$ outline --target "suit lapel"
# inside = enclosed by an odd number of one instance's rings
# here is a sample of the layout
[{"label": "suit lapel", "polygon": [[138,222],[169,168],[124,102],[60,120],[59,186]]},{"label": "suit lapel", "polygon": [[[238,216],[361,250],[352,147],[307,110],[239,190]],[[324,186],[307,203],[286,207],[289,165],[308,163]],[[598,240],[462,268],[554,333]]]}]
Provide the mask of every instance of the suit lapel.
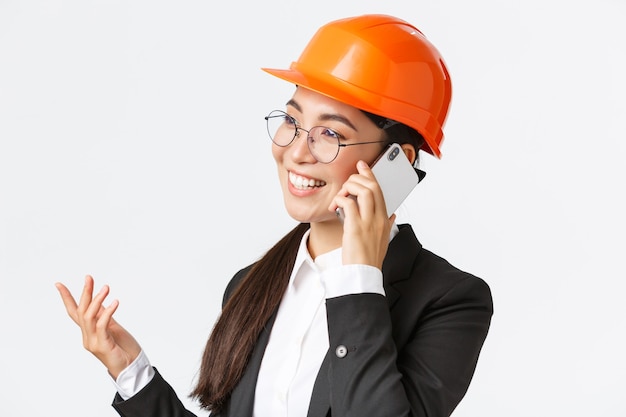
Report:
[{"label": "suit lapel", "polygon": [[330,350],[328,350],[317,375],[312,394],[307,417],[325,417],[329,415],[330,407],[330,403],[328,381],[328,375],[330,364]]}]

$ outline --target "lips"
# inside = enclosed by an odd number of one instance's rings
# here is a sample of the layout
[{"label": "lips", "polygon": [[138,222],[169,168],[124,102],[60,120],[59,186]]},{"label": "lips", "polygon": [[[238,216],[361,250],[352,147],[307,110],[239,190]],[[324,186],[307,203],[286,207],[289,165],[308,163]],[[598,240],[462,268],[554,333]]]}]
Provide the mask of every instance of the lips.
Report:
[{"label": "lips", "polygon": [[290,171],[288,176],[290,184],[297,189],[301,190],[305,190],[317,188],[327,185],[325,181],[312,178],[305,177],[294,173]]}]

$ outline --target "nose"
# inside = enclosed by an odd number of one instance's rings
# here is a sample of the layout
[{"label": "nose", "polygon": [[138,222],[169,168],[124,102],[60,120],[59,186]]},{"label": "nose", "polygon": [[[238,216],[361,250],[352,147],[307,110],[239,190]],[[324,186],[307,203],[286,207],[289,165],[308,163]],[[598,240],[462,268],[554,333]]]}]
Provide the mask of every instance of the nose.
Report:
[{"label": "nose", "polygon": [[292,143],[288,148],[289,151],[294,162],[303,163],[314,163],[318,161],[315,158],[311,153],[308,143],[308,139],[309,133],[306,129],[298,128],[297,131],[296,136]]}]

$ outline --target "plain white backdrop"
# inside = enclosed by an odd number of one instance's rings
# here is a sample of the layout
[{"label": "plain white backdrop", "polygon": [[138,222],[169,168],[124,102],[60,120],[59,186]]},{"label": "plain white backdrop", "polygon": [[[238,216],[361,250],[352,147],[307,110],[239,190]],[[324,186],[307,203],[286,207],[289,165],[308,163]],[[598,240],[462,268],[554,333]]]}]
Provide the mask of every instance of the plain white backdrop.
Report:
[{"label": "plain white backdrop", "polygon": [[394,14],[417,25],[443,54],[451,72],[454,91],[441,160],[423,157],[427,177],[400,210],[400,219],[412,222],[422,243],[457,266],[484,278],[492,288],[495,306],[493,322],[471,386],[453,417],[625,416],[626,316],[624,259],[626,74],[626,4],[623,0],[437,1],[193,1],[0,0],[0,415],[14,417],[38,415],[111,417],[114,390],[103,367],[82,347],[79,329],[68,319],[53,283],[60,280],[79,293],[85,273],[95,276],[97,288],[107,282],[120,303],[116,318],[134,333],[153,362],[194,412],[199,410],[186,396],[193,386],[203,346],[217,316],[225,284],[237,270],[256,259],[295,224],[284,211],[262,118],[269,110],[283,107],[294,87],[262,72],[259,67],[288,67],[320,25],[337,18],[366,13]]}]

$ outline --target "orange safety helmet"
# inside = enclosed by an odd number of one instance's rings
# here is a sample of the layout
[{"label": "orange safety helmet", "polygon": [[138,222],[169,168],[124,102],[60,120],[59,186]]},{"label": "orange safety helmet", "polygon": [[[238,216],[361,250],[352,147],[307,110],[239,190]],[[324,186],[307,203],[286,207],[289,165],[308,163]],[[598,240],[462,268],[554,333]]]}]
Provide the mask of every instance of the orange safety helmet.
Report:
[{"label": "orange safety helmet", "polygon": [[297,61],[293,62],[288,70],[263,68],[267,73],[325,95],[365,111],[389,118],[409,126],[418,131],[426,139],[422,149],[440,158],[441,154],[440,147],[443,140],[443,128],[451,98],[451,81],[444,61],[438,51],[417,28],[403,20],[388,15],[364,15],[334,21],[322,26],[309,42]]}]

